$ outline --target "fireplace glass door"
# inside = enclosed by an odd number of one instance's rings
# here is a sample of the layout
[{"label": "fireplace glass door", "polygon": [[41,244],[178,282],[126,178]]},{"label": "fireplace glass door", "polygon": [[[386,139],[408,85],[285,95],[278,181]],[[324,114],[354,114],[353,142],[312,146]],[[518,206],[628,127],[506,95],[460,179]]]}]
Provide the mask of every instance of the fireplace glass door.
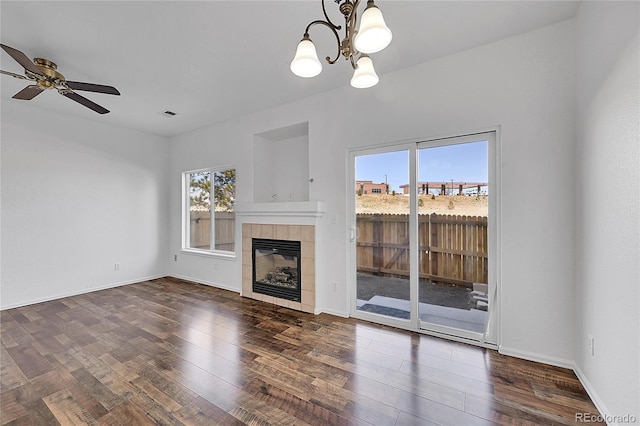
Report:
[{"label": "fireplace glass door", "polygon": [[300,262],[300,241],[257,239],[253,238],[252,242],[253,254],[253,292],[293,301],[301,302]]}]

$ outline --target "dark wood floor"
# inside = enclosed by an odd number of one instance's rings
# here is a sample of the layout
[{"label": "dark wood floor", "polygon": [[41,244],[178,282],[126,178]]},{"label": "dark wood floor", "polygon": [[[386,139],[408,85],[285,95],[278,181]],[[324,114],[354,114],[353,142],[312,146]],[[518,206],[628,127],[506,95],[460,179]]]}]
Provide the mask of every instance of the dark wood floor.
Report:
[{"label": "dark wood floor", "polygon": [[1,311],[1,423],[15,425],[95,424],[106,425],[304,424],[323,425],[362,424],[391,425],[432,424],[468,425],[483,424],[574,424],[575,413],[597,412],[576,377],[571,371],[502,356],[493,351],[350,319],[306,314],[243,298],[232,292],[166,278],[9,310]]}]

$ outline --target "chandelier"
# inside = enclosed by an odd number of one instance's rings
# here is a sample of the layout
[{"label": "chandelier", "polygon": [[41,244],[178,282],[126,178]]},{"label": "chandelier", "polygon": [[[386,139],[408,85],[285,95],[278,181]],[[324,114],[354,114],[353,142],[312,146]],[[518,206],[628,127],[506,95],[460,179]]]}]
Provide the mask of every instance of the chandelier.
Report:
[{"label": "chandelier", "polygon": [[367,88],[376,85],[379,79],[373,67],[373,62],[368,55],[382,50],[391,42],[392,34],[384,21],[382,14],[373,0],[369,0],[360,20],[360,27],[356,30],[360,0],[334,0],[339,6],[339,10],[344,16],[345,37],[341,40],[338,32],[342,27],[333,23],[328,17],[325,6],[325,1],[321,0],[325,20],[316,20],[308,24],[302,39],[298,44],[295,56],[290,66],[292,72],[301,77],[314,77],[322,71],[322,65],[318,58],[315,47],[309,35],[309,30],[316,25],[323,25],[331,30],[335,36],[338,47],[337,55],[333,59],[328,56],[324,59],[330,64],[334,64],[342,54],[350,63],[355,72],[350,82],[353,87],[360,88]]}]

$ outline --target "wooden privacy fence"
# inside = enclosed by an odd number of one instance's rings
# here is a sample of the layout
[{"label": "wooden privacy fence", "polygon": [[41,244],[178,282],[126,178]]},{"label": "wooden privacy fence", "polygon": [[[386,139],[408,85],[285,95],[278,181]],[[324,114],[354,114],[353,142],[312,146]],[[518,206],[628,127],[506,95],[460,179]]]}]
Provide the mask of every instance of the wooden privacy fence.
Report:
[{"label": "wooden privacy fence", "polygon": [[[487,217],[444,215],[430,214],[432,215],[419,215],[419,278],[440,282],[470,286],[474,283],[488,283],[488,260]],[[357,214],[356,221],[358,230],[357,251],[357,271],[392,276],[409,276],[409,215],[373,214]]]},{"label": "wooden privacy fence", "polygon": [[[487,217],[444,215],[430,214],[432,215],[419,215],[419,277],[433,281],[470,286],[474,283],[488,283],[488,258]],[[409,215],[375,214],[357,214],[356,221],[358,230],[357,251],[357,271],[383,275],[409,277]],[[231,212],[215,212],[216,249],[233,251],[235,238],[235,214]],[[191,211],[191,247],[202,248],[210,248],[210,223],[209,212]]]},{"label": "wooden privacy fence", "polygon": [[[215,212],[215,249],[229,251],[233,251],[235,243],[235,212]],[[206,211],[190,211],[191,224],[190,229],[190,239],[191,247],[196,248],[210,248],[211,230],[210,212]]]}]

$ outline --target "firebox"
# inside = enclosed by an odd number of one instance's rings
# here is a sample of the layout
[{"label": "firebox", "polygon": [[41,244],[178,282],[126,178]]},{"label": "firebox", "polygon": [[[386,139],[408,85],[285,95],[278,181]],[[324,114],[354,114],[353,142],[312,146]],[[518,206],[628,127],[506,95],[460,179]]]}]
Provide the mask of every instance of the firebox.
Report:
[{"label": "firebox", "polygon": [[292,301],[301,302],[301,245],[300,241],[264,239],[252,238],[253,291],[254,292]]}]

